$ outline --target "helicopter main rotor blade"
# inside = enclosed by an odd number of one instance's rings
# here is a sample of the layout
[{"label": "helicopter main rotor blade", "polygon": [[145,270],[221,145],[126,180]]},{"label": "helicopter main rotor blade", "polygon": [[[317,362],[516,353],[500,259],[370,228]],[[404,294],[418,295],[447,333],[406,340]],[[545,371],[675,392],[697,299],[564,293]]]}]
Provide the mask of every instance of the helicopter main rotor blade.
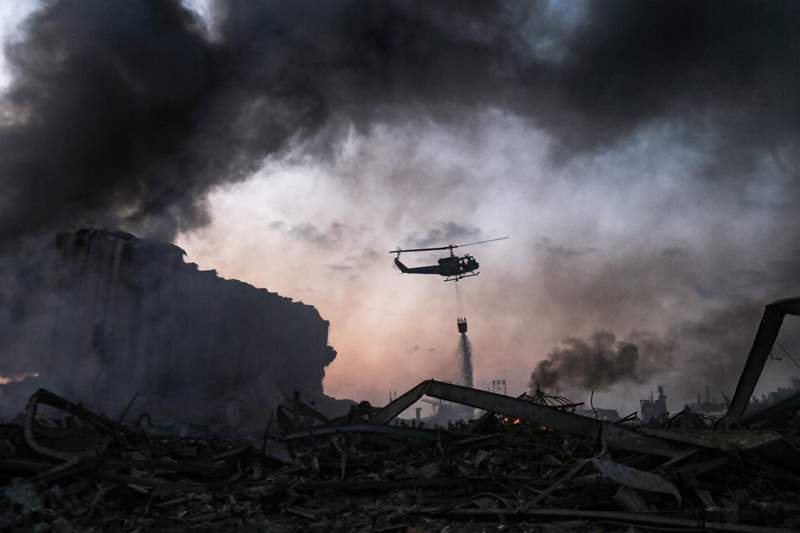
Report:
[{"label": "helicopter main rotor blade", "polygon": [[503,237],[497,238],[496,238],[480,241],[469,243],[456,245],[452,245],[452,248],[463,247],[481,244],[486,243],[503,240],[509,239],[508,235]]},{"label": "helicopter main rotor blade", "polygon": [[452,247],[456,246],[444,246],[442,247],[423,248],[413,249],[400,249],[387,252],[390,253],[397,253],[414,252],[429,251],[448,250]]},{"label": "helicopter main rotor blade", "polygon": [[410,249],[401,249],[389,251],[388,253],[420,252],[424,251],[428,251],[451,250],[455,248],[475,245],[509,239],[508,235],[503,237],[496,238],[480,241],[462,244],[453,244],[445,246],[437,247],[424,248]]}]

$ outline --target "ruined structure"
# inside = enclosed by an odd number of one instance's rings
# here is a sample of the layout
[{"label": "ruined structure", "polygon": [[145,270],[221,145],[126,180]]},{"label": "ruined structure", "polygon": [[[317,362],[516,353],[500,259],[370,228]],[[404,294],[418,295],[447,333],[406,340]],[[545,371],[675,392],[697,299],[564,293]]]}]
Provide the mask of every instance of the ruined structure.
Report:
[{"label": "ruined structure", "polygon": [[705,391],[705,398],[704,400],[698,392],[696,402],[688,404],[688,410],[695,413],[712,416],[718,418],[724,415],[727,410],[727,405],[724,396],[720,395],[719,401],[713,401],[710,390],[710,386],[706,384]]},{"label": "ruined structure", "polygon": [[329,325],[313,307],[239,281],[222,279],[213,271],[200,271],[195,264],[183,262],[184,251],[171,244],[138,238],[123,232],[91,229],[58,235],[45,279],[59,296],[48,309],[41,337],[31,342],[40,379],[67,395],[118,411],[137,393],[136,406],[173,417],[179,413],[184,418],[222,418],[234,424],[250,414],[267,412],[295,390],[303,391],[305,397],[323,402],[322,385],[324,370],[337,354],[327,343]]},{"label": "ruined structure", "polygon": [[669,412],[666,403],[667,398],[664,392],[663,386],[658,385],[658,397],[654,399],[652,392],[649,399],[644,399],[640,400],[640,410],[642,422],[647,423],[659,424],[665,421],[669,418]]}]

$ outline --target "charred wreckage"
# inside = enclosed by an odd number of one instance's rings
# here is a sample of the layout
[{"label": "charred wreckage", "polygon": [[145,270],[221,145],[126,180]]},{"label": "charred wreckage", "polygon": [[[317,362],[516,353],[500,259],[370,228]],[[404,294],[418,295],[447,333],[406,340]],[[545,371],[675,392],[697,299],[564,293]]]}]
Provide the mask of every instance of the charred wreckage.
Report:
[{"label": "charred wreckage", "polygon": [[[0,529],[7,531],[350,531],[378,532],[501,531],[698,531],[756,532],[797,531],[800,526],[799,392],[754,414],[746,410],[785,315],[800,315],[800,297],[768,304],[726,415],[705,423],[683,424],[675,417],[657,427],[645,426],[634,416],[612,422],[576,413],[577,404],[539,392],[518,397],[432,380],[425,381],[381,407],[325,399],[318,388],[297,386],[274,405],[265,403],[260,427],[199,426],[165,427],[156,422],[156,416],[137,407],[137,393],[112,417],[86,401],[79,402],[42,387],[32,393],[23,412],[0,426]],[[435,428],[400,416],[424,396],[459,405],[480,414],[470,419]]]}]

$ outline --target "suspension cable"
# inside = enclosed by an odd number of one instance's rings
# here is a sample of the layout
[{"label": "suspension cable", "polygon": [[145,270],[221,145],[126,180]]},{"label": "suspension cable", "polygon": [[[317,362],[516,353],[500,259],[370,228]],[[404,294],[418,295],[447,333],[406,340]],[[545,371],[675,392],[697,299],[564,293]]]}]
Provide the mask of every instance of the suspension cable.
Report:
[{"label": "suspension cable", "polygon": [[460,293],[458,280],[454,281],[455,288],[457,304],[457,309],[458,317],[460,318],[464,317],[462,306],[463,308],[462,302],[462,298]]},{"label": "suspension cable", "polygon": [[780,342],[776,340],[776,343],[779,347],[790,360],[796,366],[800,369],[800,364],[795,360],[783,346]]}]

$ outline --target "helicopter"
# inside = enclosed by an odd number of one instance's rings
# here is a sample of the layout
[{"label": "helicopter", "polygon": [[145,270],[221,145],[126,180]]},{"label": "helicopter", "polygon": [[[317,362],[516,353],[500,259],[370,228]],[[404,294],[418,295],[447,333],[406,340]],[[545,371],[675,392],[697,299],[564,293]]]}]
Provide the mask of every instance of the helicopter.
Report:
[{"label": "helicopter", "polygon": [[[403,274],[433,274],[445,277],[445,281],[457,281],[463,278],[478,275],[479,264],[472,255],[457,256],[452,252],[456,248],[470,246],[508,239],[508,236],[463,244],[451,244],[446,246],[426,248],[409,249],[405,250],[400,249],[388,252],[397,254],[394,263]],[[449,250],[450,255],[439,259],[437,265],[414,267],[408,267],[400,261],[400,254],[406,252],[440,251],[438,250]]]}]

